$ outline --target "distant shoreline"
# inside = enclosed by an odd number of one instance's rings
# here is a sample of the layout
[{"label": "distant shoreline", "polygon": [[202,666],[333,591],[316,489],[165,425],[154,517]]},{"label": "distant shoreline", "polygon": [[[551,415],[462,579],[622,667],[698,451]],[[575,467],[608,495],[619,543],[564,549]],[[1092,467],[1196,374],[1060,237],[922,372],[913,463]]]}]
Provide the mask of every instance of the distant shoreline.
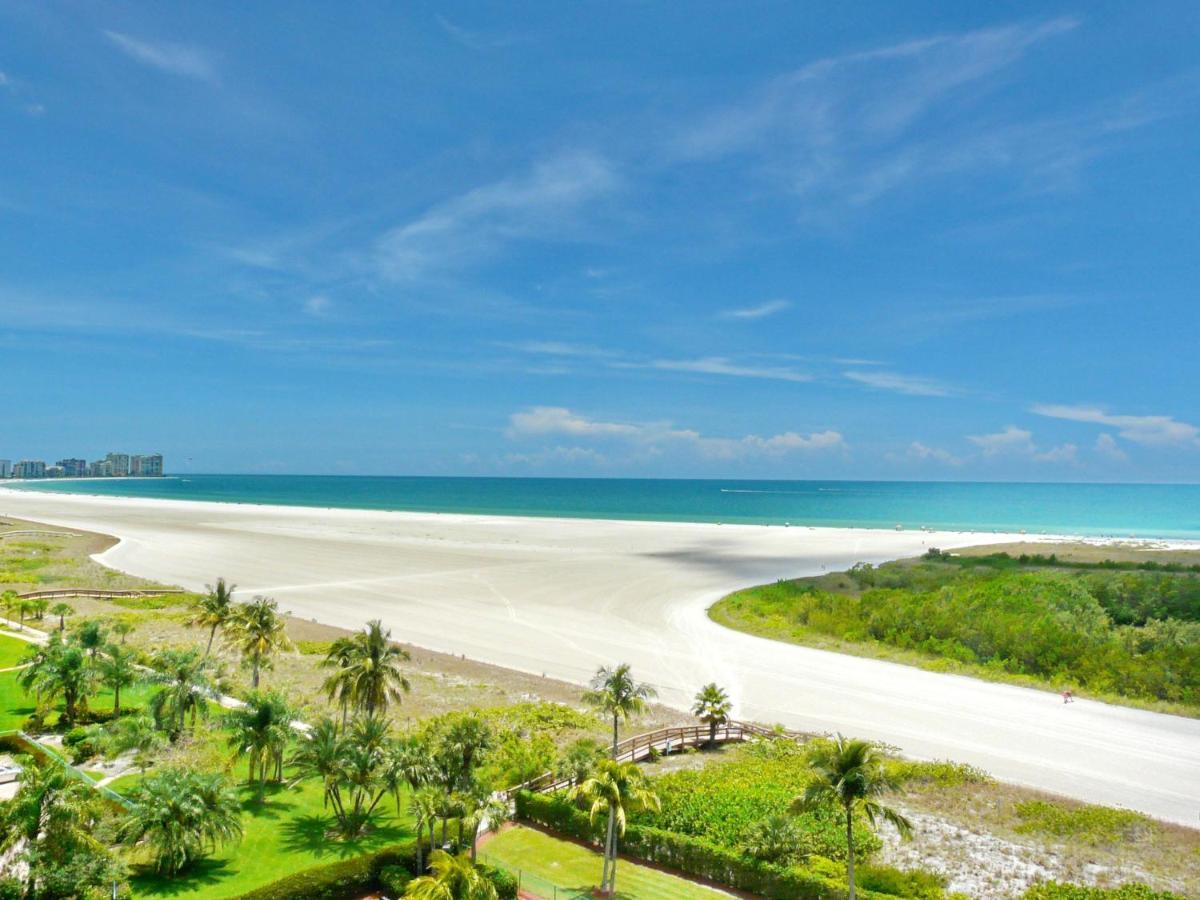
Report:
[{"label": "distant shoreline", "polygon": [[159,477],[40,479],[0,485],[16,491],[107,498],[135,498],[272,507],[365,510],[460,515],[612,521],[763,525],[799,527],[998,534],[1148,542],[1200,540],[1200,525],[1192,511],[1200,506],[1200,486],[963,482],[759,481],[728,479],[582,479],[466,477],[177,475]]}]

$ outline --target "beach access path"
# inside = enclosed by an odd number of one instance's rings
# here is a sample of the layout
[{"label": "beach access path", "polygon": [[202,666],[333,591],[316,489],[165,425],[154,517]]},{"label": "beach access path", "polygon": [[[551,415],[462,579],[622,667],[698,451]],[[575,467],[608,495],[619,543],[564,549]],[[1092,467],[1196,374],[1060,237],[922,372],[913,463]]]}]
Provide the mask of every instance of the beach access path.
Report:
[{"label": "beach access path", "polygon": [[1200,825],[1200,721],[1083,700],[1066,706],[1056,694],[769,641],[725,629],[708,619],[704,610],[727,592],[748,585],[943,549],[1018,539],[1015,535],[501,517],[282,507],[86,496],[0,489],[0,514],[118,536],[121,542],[97,558],[103,563],[143,577],[198,590],[221,575],[239,586],[238,599],[267,594],[295,615],[354,630],[379,617],[401,641],[583,684],[600,665],[629,662],[638,678],[654,683],[666,703],[686,708],[699,685],[716,680],[735,698],[735,717],[810,731],[834,731],[888,742],[912,756],[967,761],[1005,780],[1096,803],[1127,807],[1193,827]]}]

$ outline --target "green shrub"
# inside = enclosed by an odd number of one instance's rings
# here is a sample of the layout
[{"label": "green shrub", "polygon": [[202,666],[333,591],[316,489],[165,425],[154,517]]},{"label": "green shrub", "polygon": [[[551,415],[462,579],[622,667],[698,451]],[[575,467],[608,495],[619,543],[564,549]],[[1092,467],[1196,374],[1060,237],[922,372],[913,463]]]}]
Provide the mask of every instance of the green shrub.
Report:
[{"label": "green shrub", "polygon": [[415,839],[370,854],[301,871],[241,895],[237,900],[343,900],[365,894],[377,887],[384,869],[398,866],[411,872],[415,867]]},{"label": "green shrub", "polygon": [[333,641],[303,640],[293,642],[298,652],[304,655],[326,655],[332,646]]},{"label": "green shrub", "polygon": [[1157,830],[1158,824],[1140,814],[1127,810],[1096,806],[1067,806],[1045,801],[1034,800],[1016,804],[1015,810],[1021,822],[1014,829],[1020,833],[1039,833],[1059,837],[1074,837],[1095,845],[1134,841]]},{"label": "green shrub", "polygon": [[415,877],[408,869],[400,865],[388,865],[382,867],[379,872],[378,881],[381,888],[393,897],[403,897],[408,883]]},{"label": "green shrub", "polygon": [[24,887],[21,881],[12,877],[0,878],[0,900],[21,900],[25,896]]},{"label": "green shrub", "polygon": [[1177,895],[1167,892],[1157,892],[1143,884],[1126,884],[1116,888],[1100,888],[1054,882],[1043,882],[1030,887],[1022,896],[1022,900],[1183,900]]},{"label": "green shrub", "polygon": [[938,875],[925,870],[901,870],[891,866],[868,864],[856,869],[857,885],[862,888],[890,896],[913,898],[917,900],[941,900],[944,896],[944,882]]},{"label": "green shrub", "polygon": [[[824,900],[846,896],[844,876],[833,878],[804,867],[782,867],[756,860],[702,838],[672,832],[653,827],[630,824],[620,843],[621,856],[662,865],[687,875],[708,880],[764,897],[794,900]],[[559,796],[520,792],[516,797],[517,818],[533,822],[570,837],[591,841],[597,832],[587,815]],[[884,896],[864,889],[857,894],[864,899]]]},{"label": "green shrub", "polygon": [[[653,786],[661,801],[660,811],[639,812],[631,817],[635,823],[702,838],[727,848],[741,847],[758,824],[769,817],[786,814],[794,799],[803,793],[811,778],[807,749],[787,740],[758,742],[738,749],[731,757],[698,770],[679,771],[653,778]],[[837,860],[844,860],[848,852],[841,809],[831,806],[793,817],[800,855],[816,854]],[[865,859],[882,845],[864,821],[856,840],[858,858]]]},{"label": "green shrub", "polygon": [[497,892],[499,900],[518,900],[518,883],[515,876],[501,868],[481,864],[479,867],[485,876],[491,881]]}]

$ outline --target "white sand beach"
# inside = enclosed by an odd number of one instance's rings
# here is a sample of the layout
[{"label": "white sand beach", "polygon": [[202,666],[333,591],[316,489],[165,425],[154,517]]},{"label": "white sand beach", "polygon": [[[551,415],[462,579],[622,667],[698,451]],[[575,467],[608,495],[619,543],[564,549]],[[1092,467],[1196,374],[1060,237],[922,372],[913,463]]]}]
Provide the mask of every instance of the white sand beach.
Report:
[{"label": "white sand beach", "polygon": [[945,549],[1019,538],[1011,535],[464,516],[276,507],[87,496],[0,490],[0,514],[111,534],[122,538],[100,561],[128,572],[198,589],[221,574],[239,585],[240,598],[267,593],[296,615],[354,629],[378,616],[405,642],[582,683],[600,665],[626,661],[670,703],[685,707],[700,684],[716,679],[736,698],[738,716],[815,731],[835,731],[887,741],[914,756],[970,762],[1003,779],[1090,801],[1133,808],[1166,820],[1196,826],[1200,821],[1200,721],[1081,700],[1066,707],[1057,695],[777,643],[729,631],[708,620],[704,609],[732,588],[920,553],[932,545]]}]

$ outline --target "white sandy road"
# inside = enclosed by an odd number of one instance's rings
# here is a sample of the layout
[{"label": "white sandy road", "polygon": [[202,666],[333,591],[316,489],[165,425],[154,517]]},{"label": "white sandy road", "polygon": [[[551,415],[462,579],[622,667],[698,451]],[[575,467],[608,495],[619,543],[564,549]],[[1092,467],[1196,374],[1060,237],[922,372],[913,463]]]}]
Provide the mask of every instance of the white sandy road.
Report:
[{"label": "white sandy road", "polygon": [[629,661],[638,677],[656,683],[665,702],[685,707],[699,684],[714,679],[731,689],[739,716],[816,731],[835,731],[887,741],[916,756],[949,758],[976,764],[1000,778],[1091,801],[1128,807],[1195,827],[1200,821],[1200,721],[1083,701],[1065,707],[1056,695],[778,643],[732,632],[708,620],[703,610],[720,596],[740,586],[923,552],[929,546],[947,548],[1014,538],[1001,535],[464,516],[277,507],[0,491],[0,513],[122,537],[101,561],[132,573],[198,589],[221,574],[240,585],[239,596],[268,593],[294,614],[353,629],[378,616],[402,639],[430,648],[583,683],[600,664]]}]

